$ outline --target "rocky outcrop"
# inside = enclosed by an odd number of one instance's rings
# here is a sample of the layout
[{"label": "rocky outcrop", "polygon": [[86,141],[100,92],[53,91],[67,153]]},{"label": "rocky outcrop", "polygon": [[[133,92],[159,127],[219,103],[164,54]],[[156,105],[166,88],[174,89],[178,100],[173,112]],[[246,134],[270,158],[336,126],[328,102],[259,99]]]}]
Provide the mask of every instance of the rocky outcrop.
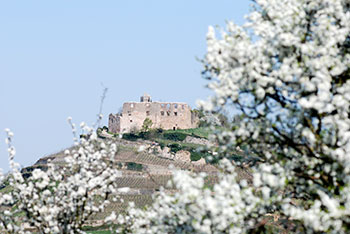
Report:
[{"label": "rocky outcrop", "polygon": [[189,143],[201,145],[213,146],[212,145],[209,140],[208,140],[204,138],[200,138],[189,136],[187,136],[184,141],[184,142]]},{"label": "rocky outcrop", "polygon": [[181,150],[177,152],[176,151],[175,158],[173,159],[178,160],[180,160],[186,162],[191,162],[191,153],[189,151]]},{"label": "rocky outcrop", "polygon": [[161,157],[167,158],[170,159],[174,159],[174,155],[171,151],[169,147],[164,147],[162,150],[159,146],[159,152]]},{"label": "rocky outcrop", "polygon": [[196,166],[202,166],[206,164],[206,162],[204,158],[199,159],[201,160],[196,161],[192,161],[192,164]]}]

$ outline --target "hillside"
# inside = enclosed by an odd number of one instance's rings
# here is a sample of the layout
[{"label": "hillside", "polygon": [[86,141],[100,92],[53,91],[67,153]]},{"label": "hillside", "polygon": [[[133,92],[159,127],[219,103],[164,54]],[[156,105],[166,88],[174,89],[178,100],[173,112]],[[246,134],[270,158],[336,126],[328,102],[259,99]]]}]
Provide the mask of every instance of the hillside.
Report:
[{"label": "hillside", "polygon": [[[126,187],[130,188],[128,192],[119,194],[120,198],[125,202],[113,202],[106,210],[106,211],[95,216],[90,220],[89,225],[94,226],[99,226],[103,218],[112,211],[119,213],[124,211],[130,202],[134,202],[136,207],[144,207],[152,203],[152,197],[162,186],[167,193],[173,193],[176,189],[168,184],[172,177],[170,165],[183,170],[188,170],[207,173],[206,185],[210,187],[214,185],[218,179],[217,175],[218,169],[215,164],[211,164],[206,161],[207,151],[203,150],[211,143],[207,140],[209,132],[204,129],[196,129],[168,131],[160,131],[155,130],[144,133],[134,134],[124,134],[122,138],[118,135],[109,134],[105,129],[99,129],[99,141],[113,141],[117,146],[118,150],[114,158],[115,164],[121,172],[121,176],[117,178],[118,186],[122,188]],[[22,173],[28,177],[35,168],[45,168],[48,161],[64,166],[65,162],[64,158],[65,156],[63,149],[61,152],[41,158],[32,166],[22,169]],[[241,169],[238,173],[240,178],[251,179],[247,170]],[[73,147],[68,148],[70,151]]]}]

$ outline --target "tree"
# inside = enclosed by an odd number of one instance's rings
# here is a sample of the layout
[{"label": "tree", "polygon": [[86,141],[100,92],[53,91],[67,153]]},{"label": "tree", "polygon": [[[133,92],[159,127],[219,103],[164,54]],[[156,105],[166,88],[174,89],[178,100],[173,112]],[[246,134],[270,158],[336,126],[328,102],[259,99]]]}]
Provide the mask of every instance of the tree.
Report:
[{"label": "tree", "polygon": [[8,136],[6,140],[8,144],[10,164],[12,171],[6,178],[2,178],[3,181],[7,179],[9,191],[0,192],[0,205],[2,209],[6,208],[4,212],[0,212],[0,229],[1,233],[24,233],[28,227],[34,227],[39,233],[81,233],[83,226],[90,217],[98,212],[102,212],[109,203],[117,198],[117,189],[116,178],[120,173],[115,169],[114,158],[117,148],[113,142],[98,140],[95,131],[82,123],[81,126],[87,133],[88,138],[82,138],[78,142],[75,126],[69,118],[75,137],[75,146],[69,150],[64,151],[64,162],[58,163],[49,162],[44,168],[33,170],[29,178],[25,178],[19,169],[18,164],[14,162],[15,150],[11,144],[13,133],[7,130]]},{"label": "tree", "polygon": [[148,211],[136,211],[131,207],[129,216],[122,220],[128,229],[140,234],[149,227],[151,231],[217,233],[223,232],[238,233],[265,231],[269,227],[261,224],[266,214],[273,213],[285,220],[290,220],[285,228],[294,228],[295,232],[309,232],[348,233],[350,228],[350,51],[350,0],[284,0],[276,1],[256,0],[246,23],[242,27],[228,21],[226,30],[221,30],[221,37],[217,37],[214,28],[210,27],[207,37],[208,52],[204,61],[205,68],[204,75],[212,81],[208,86],[216,93],[208,102],[200,102],[204,110],[218,112],[224,108],[229,108],[240,115],[241,121],[232,125],[231,130],[223,129],[215,134],[215,139],[219,144],[218,157],[231,159],[237,146],[245,145],[250,153],[259,156],[260,162],[251,168],[253,176],[252,184],[247,186],[247,181],[238,182],[235,178],[234,167],[240,166],[239,162],[224,160],[221,164],[225,173],[220,174],[221,180],[211,191],[203,185],[204,181],[186,173],[178,173],[174,181],[180,192],[173,196],[163,194]]},{"label": "tree", "polygon": [[143,123],[141,131],[144,132],[148,132],[151,128],[153,124],[152,120],[148,118],[145,118],[144,122]]}]

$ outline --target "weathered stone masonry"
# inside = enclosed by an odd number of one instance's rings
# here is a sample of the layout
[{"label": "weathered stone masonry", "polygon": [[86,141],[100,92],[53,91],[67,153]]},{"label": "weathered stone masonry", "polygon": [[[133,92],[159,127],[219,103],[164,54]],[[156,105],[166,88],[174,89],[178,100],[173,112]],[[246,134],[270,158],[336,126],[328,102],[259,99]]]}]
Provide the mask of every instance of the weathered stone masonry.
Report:
[{"label": "weathered stone masonry", "polygon": [[152,102],[151,97],[146,94],[140,98],[140,102],[128,102],[124,103],[121,113],[113,114],[109,114],[109,131],[116,133],[123,133],[141,129],[144,121],[147,118],[151,119],[153,124],[150,128],[175,129],[185,129],[194,128],[197,126],[198,120],[197,116],[192,113],[190,107],[186,103],[170,102]]}]

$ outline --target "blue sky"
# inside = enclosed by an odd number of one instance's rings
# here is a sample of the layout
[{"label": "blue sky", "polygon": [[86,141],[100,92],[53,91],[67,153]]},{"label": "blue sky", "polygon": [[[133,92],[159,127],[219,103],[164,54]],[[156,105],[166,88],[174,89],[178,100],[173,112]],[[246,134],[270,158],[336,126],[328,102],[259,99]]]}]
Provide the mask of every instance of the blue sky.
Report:
[{"label": "blue sky", "polygon": [[8,163],[4,129],[9,128],[15,133],[14,144],[17,150],[16,161],[25,166],[35,163],[39,158],[56,152],[72,144],[72,135],[66,120],[70,115],[78,125],[82,120],[90,124],[95,120],[102,92],[102,84],[109,89],[103,108],[104,119],[102,124],[107,125],[107,117],[110,112],[117,112],[124,101],[137,101],[144,92],[151,94],[153,100],[186,102],[194,108],[196,100],[206,98],[211,92],[205,88],[206,82],[200,75],[203,66],[195,59],[204,57],[206,50],[205,36],[209,25],[218,25],[224,27],[226,20],[232,20],[239,24],[243,23],[244,17],[249,11],[250,0],[224,0],[220,1],[194,0],[162,1],[158,0],[140,1],[117,1],[107,0],[103,1],[81,0],[71,1],[65,0],[55,1],[34,0],[30,1],[0,1],[0,139],[0,168],[8,171]]}]

